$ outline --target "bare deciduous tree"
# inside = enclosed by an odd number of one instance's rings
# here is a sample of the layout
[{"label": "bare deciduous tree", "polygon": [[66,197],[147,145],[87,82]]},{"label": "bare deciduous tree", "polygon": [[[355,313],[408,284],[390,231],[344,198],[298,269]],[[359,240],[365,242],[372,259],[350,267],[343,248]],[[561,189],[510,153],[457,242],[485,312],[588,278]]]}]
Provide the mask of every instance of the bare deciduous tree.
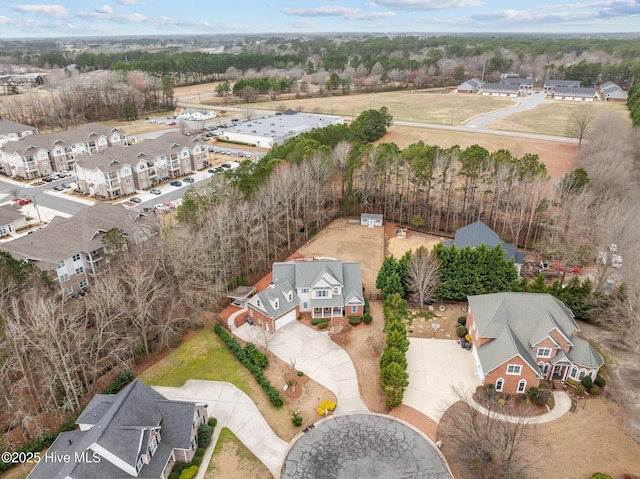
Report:
[{"label": "bare deciduous tree", "polygon": [[438,261],[434,254],[422,246],[412,253],[407,265],[407,282],[409,290],[418,295],[419,304],[421,309],[427,300],[433,297],[438,287],[440,278],[439,270],[440,266]]},{"label": "bare deciduous tree", "polygon": [[583,139],[587,136],[592,123],[594,119],[594,114],[592,108],[587,105],[581,105],[572,113],[569,119],[569,123],[567,124],[566,131],[567,136],[579,139],[579,146],[581,146]]}]

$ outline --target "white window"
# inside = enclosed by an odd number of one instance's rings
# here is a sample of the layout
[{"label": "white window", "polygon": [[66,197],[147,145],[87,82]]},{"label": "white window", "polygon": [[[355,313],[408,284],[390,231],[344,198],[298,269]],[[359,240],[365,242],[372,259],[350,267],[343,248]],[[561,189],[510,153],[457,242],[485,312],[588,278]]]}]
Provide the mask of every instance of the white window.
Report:
[{"label": "white window", "polygon": [[68,281],[69,277],[70,276],[66,273],[59,276],[60,281],[63,282]]},{"label": "white window", "polygon": [[79,282],[79,287],[81,288],[83,288],[87,287],[88,283],[89,282],[85,279],[84,279]]},{"label": "white window", "polygon": [[495,390],[499,392],[501,392],[503,389],[504,383],[504,379],[502,378],[498,378],[495,385]]},{"label": "white window", "polygon": [[358,313],[358,306],[351,306],[351,312],[354,313]]},{"label": "white window", "polygon": [[84,272],[84,268],[81,266],[75,269],[75,274],[78,275],[83,274]]},{"label": "white window", "polygon": [[64,260],[59,260],[57,263],[57,268],[62,268],[66,265],[65,264]]},{"label": "white window", "polygon": [[130,173],[129,168],[125,168],[123,171],[124,176],[125,175],[129,175]]},{"label": "white window", "polygon": [[274,305],[274,309],[279,309],[279,301],[280,300],[276,299],[274,301],[273,307]]},{"label": "white window", "polygon": [[125,181],[126,184],[130,184],[131,182],[131,178],[126,178]]},{"label": "white window", "polygon": [[522,366],[521,365],[513,364],[509,364],[507,367],[507,374],[512,375],[520,375],[521,373]]},{"label": "white window", "polygon": [[146,173],[142,172],[144,173],[140,173],[140,178],[146,178]]},{"label": "white window", "polygon": [[293,299],[293,297],[292,292],[289,292],[287,298],[288,296],[288,300],[290,303]]},{"label": "white window", "polygon": [[316,298],[324,298],[328,297],[328,291],[326,290],[317,290],[316,293]]},{"label": "white window", "polygon": [[525,379],[519,381],[517,389],[517,393],[520,394],[524,393],[526,389],[526,385],[527,383]]},{"label": "white window", "polygon": [[577,378],[578,370],[575,366],[573,366],[569,375],[571,378],[575,379]]},{"label": "white window", "polygon": [[73,293],[73,287],[67,287],[65,290],[65,294],[69,295]]},{"label": "white window", "polygon": [[339,294],[339,289],[338,287],[334,287],[333,290],[334,294]]},{"label": "white window", "polygon": [[81,258],[81,257],[80,253],[75,253],[77,254],[74,254],[72,258],[74,262],[75,261],[79,261]]},{"label": "white window", "polygon": [[157,436],[154,436],[154,437],[150,445],[149,450],[150,455],[153,456],[156,450],[157,450],[158,444]]},{"label": "white window", "polygon": [[578,374],[578,379],[581,380],[587,373],[588,372],[584,369],[580,369],[579,376]]},{"label": "white window", "polygon": [[537,351],[537,357],[549,358],[551,355],[551,348],[538,348]]},{"label": "white window", "polygon": [[300,294],[307,294],[309,293],[309,289],[307,288],[301,288],[300,292],[302,293]]}]

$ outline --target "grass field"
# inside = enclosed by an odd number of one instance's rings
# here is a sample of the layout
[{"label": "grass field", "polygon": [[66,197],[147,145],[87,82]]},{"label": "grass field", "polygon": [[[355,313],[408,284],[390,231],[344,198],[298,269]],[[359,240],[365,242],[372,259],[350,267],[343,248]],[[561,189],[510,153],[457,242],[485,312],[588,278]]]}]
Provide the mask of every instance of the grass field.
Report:
[{"label": "grass field", "polygon": [[373,108],[378,109],[383,106],[387,107],[394,120],[413,121],[436,124],[459,125],[470,118],[484,113],[509,107],[514,105],[513,99],[470,95],[458,95],[452,92],[444,93],[436,93],[422,90],[362,94],[340,95],[314,98],[255,103],[234,106],[259,109],[275,109],[279,104],[291,109],[301,109],[306,112],[315,112],[343,116],[356,116],[362,111]]},{"label": "grass field", "polygon": [[565,136],[568,124],[577,109],[586,107],[592,110],[594,119],[608,112],[632,122],[625,103],[598,102],[588,103],[557,100],[550,103],[540,105],[525,112],[517,113],[512,116],[493,121],[487,127],[491,129],[561,136]]},{"label": "grass field", "polygon": [[221,477],[228,479],[256,479],[271,478],[272,476],[267,469],[253,453],[227,428],[223,428],[217,441],[211,461],[204,476],[205,479],[213,479]]},{"label": "grass field", "polygon": [[157,385],[175,387],[180,387],[189,379],[196,379],[222,381],[227,381],[234,384],[248,395],[251,396],[255,394],[251,376],[243,367],[218,336],[211,329],[205,329],[182,344],[172,353],[144,371],[139,377],[149,385]]}]

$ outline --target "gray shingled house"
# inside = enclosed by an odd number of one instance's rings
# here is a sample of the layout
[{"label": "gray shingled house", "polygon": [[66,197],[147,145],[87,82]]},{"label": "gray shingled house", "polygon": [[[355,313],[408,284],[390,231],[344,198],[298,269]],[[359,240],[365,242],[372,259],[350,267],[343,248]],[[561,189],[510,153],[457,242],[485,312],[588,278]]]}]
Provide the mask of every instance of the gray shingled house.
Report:
[{"label": "gray shingled house", "polygon": [[481,221],[477,221],[457,230],[453,240],[449,241],[443,242],[444,247],[453,245],[457,248],[463,248],[468,246],[474,248],[479,245],[483,244],[490,248],[500,245],[505,252],[505,260],[510,261],[512,258],[519,274],[524,260],[524,252],[517,251],[514,244],[506,243],[490,228]]},{"label": "gray shingled house", "polygon": [[530,386],[537,387],[542,380],[565,380],[569,378],[578,381],[587,374],[595,380],[604,361],[598,352],[585,340],[577,336],[580,329],[571,310],[561,301],[548,294],[507,292],[472,296],[468,297],[467,325],[473,346],[472,351],[481,384],[491,383],[501,392],[524,394]]},{"label": "gray shingled house", "polygon": [[[123,479],[133,477],[147,479],[163,479],[176,462],[187,462],[192,459],[197,448],[197,428],[207,420],[207,405],[190,402],[169,400],[141,381],[136,379],[116,395],[96,395],[76,421],[79,429],[61,433],[30,474],[27,479]],[[54,461],[56,457],[66,460]]]},{"label": "gray shingled house", "polygon": [[251,298],[247,304],[249,315],[255,323],[270,332],[274,332],[295,320],[300,313],[310,314],[312,318],[336,318],[348,316],[363,316],[364,301],[360,263],[344,263],[339,260],[324,260],[312,261],[298,260],[274,263],[272,269],[272,282],[268,287]]}]

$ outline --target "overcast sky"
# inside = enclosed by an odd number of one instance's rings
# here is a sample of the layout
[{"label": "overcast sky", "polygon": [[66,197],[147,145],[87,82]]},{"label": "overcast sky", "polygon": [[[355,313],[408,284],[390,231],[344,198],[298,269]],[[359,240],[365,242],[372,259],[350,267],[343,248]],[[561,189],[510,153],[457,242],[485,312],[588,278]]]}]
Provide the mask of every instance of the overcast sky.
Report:
[{"label": "overcast sky", "polygon": [[186,0],[69,0],[35,3],[22,3],[0,0],[0,38],[80,36],[231,33],[264,33],[293,32],[310,33],[333,32],[435,32],[601,33],[640,32],[640,0],[578,0],[572,3],[560,3],[544,0],[375,0]]}]

